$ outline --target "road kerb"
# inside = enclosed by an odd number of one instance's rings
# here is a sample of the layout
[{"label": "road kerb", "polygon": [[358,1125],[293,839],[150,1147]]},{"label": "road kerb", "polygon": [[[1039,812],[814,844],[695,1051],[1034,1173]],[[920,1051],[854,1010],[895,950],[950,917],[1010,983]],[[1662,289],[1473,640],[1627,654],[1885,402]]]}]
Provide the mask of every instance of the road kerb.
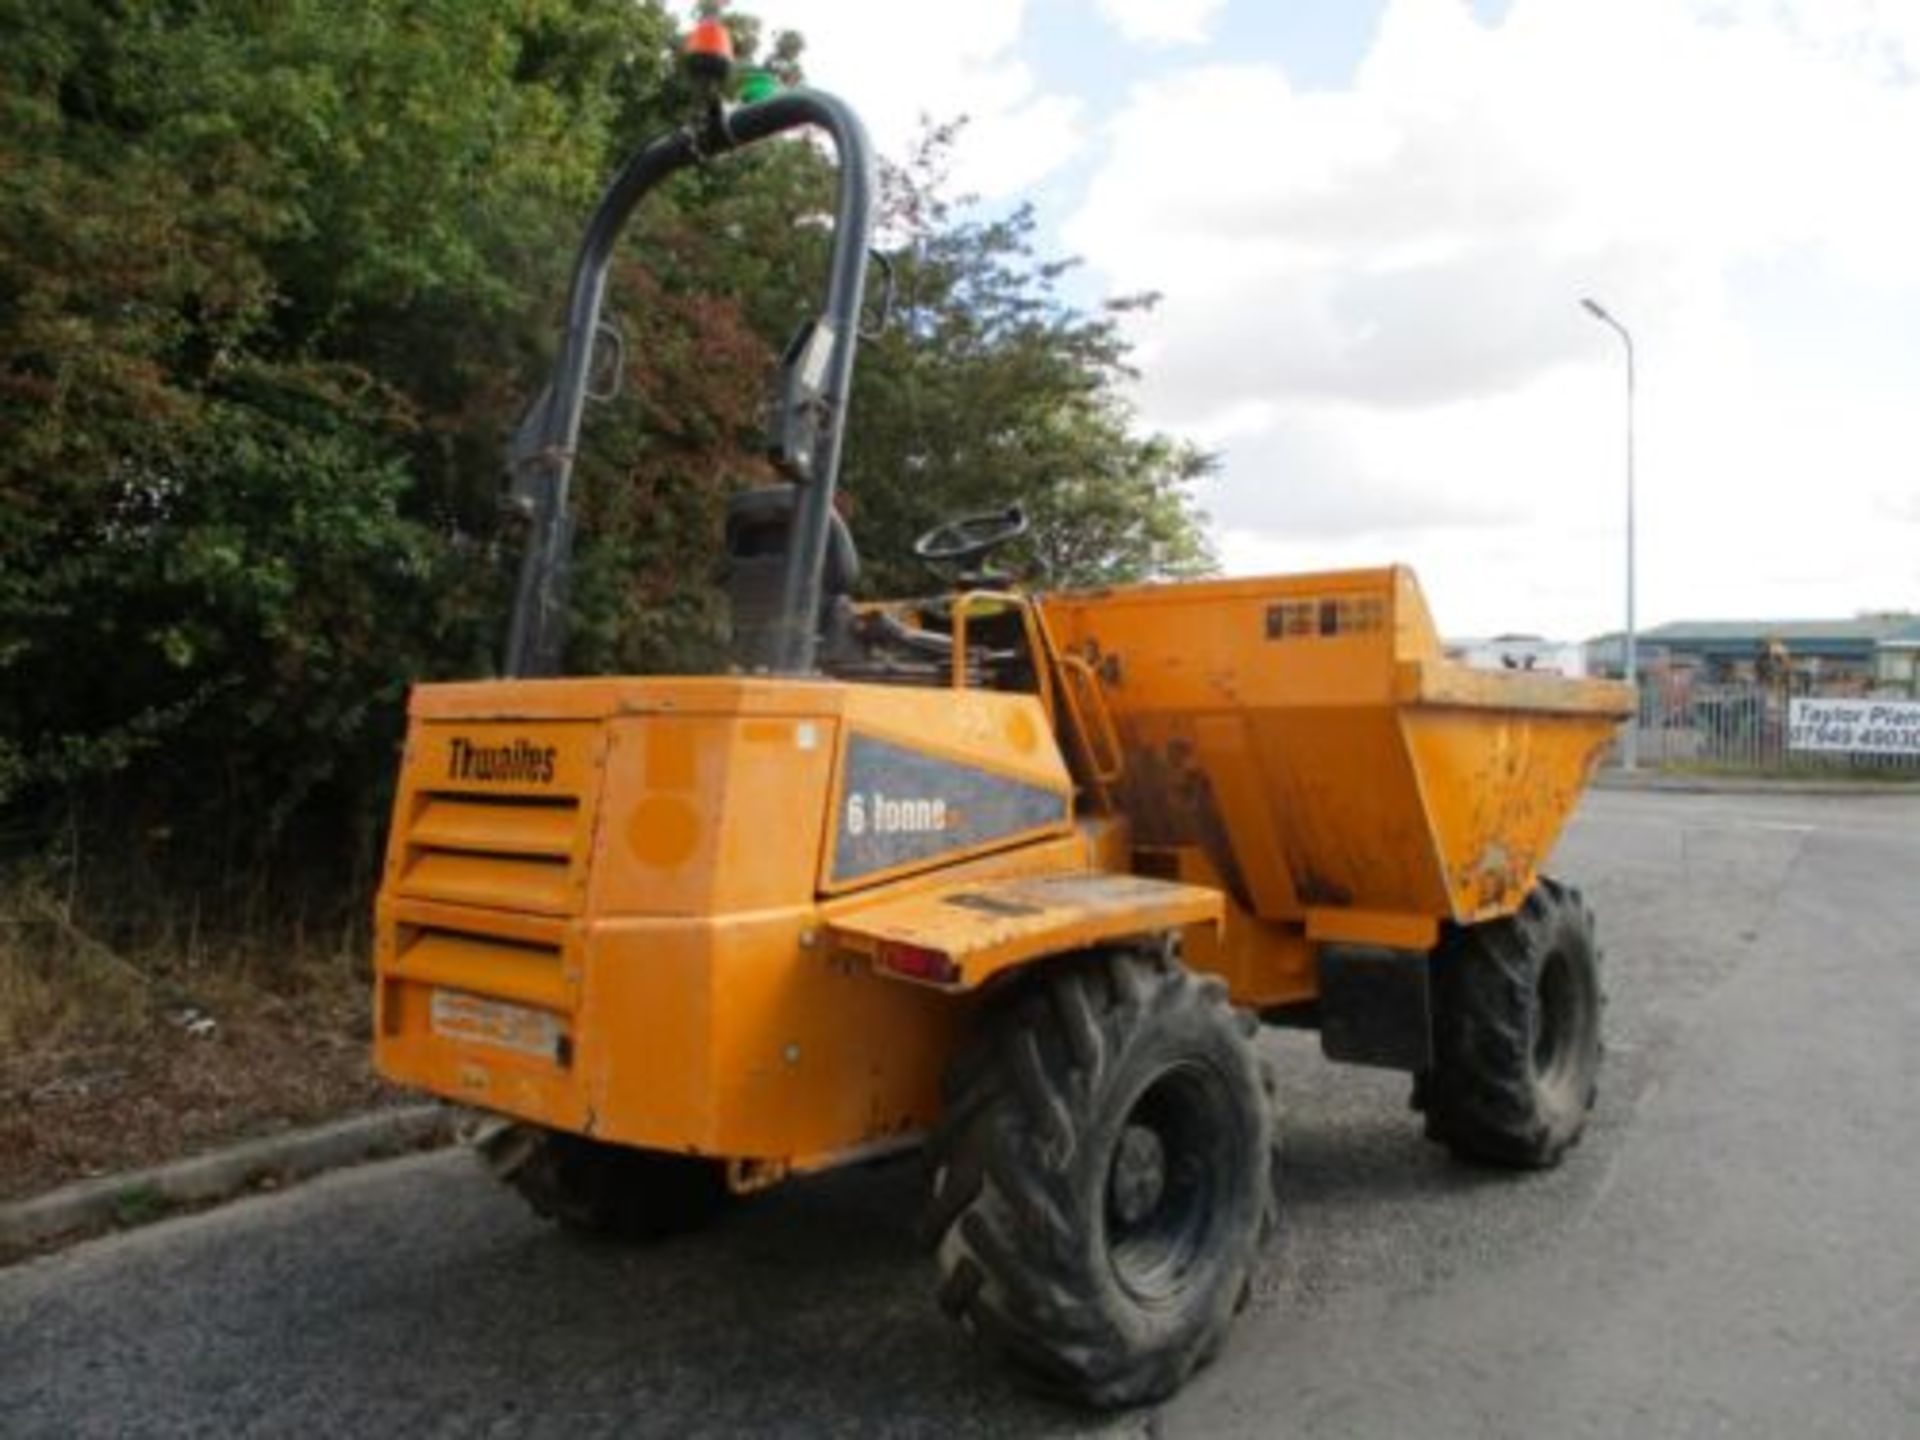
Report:
[{"label": "road kerb", "polygon": [[282,1183],[373,1159],[450,1143],[462,1112],[437,1103],[382,1110],[311,1128],[244,1142],[226,1149],[146,1169],[88,1180],[0,1207],[0,1262],[64,1237],[136,1225],[184,1207],[197,1207],[229,1198],[267,1182]]}]

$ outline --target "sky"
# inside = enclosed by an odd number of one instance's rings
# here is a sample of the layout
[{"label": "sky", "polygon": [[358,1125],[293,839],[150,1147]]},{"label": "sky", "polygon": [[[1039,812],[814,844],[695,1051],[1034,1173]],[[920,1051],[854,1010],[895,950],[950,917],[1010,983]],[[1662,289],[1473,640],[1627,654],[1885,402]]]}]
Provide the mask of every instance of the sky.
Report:
[{"label": "sky", "polygon": [[1621,627],[1626,609],[1626,347],[1578,303],[1593,296],[1632,333],[1636,360],[1638,622],[1840,616],[1920,605],[1920,0],[996,0],[875,6],[850,0],[759,0],[741,8],[806,35],[808,78],[859,108],[883,152],[903,154],[922,117],[969,116],[955,177],[987,207],[1034,203],[1048,250],[1082,257],[1075,302],[1154,289],[1161,303],[1129,324],[1142,376],[1130,397],[1142,426],[1186,435],[1221,454],[1220,471],[1198,488],[1217,552],[1234,575],[1410,563],[1448,635],[1530,632],[1576,639]]}]

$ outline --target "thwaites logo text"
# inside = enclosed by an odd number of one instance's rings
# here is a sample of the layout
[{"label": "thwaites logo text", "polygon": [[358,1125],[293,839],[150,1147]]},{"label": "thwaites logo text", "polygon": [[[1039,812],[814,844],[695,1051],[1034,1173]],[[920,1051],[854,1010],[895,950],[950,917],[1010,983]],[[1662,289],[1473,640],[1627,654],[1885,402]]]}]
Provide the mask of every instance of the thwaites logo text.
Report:
[{"label": "thwaites logo text", "polygon": [[556,771],[557,747],[538,745],[522,737],[505,744],[493,745],[475,744],[464,737],[456,736],[451,739],[448,751],[448,777],[454,781],[552,784]]},{"label": "thwaites logo text", "polygon": [[956,827],[959,812],[941,797],[892,796],[876,790],[851,794],[846,799],[845,829],[853,836],[876,835],[918,835],[942,833]]}]

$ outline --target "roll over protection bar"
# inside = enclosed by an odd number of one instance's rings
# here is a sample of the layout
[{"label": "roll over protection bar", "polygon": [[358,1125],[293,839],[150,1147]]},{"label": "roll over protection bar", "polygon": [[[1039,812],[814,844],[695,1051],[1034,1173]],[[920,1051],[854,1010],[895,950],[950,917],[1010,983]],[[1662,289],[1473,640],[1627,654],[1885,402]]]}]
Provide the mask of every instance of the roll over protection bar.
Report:
[{"label": "roll over protection bar", "polygon": [[765,664],[776,673],[804,674],[814,669],[822,570],[838,474],[863,299],[875,187],[873,160],[863,126],[850,107],[825,91],[797,88],[737,109],[712,104],[702,121],[656,139],[634,155],[605,190],[589,221],[573,268],[565,340],[551,381],[513,442],[513,493],[529,506],[531,526],[521,564],[503,671],[510,677],[555,675],[565,641],[565,605],[572,539],[570,489],[594,345],[614,246],[632,213],[651,190],[680,170],[797,128],[814,125],[827,133],[837,153],[838,179],[833,248],[823,309],[817,323],[828,330],[825,366],[812,378],[821,398],[813,408],[809,480],[800,490],[787,553],[780,612]]}]

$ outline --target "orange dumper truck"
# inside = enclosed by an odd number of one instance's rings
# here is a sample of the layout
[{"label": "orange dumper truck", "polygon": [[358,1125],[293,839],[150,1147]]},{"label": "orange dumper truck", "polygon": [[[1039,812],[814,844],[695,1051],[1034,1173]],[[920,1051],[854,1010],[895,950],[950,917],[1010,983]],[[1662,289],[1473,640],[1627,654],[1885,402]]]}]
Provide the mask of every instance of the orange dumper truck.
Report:
[{"label": "orange dumper truck", "polygon": [[[795,1176],[915,1148],[927,1156],[926,1228],[943,1309],[1032,1385],[1098,1406],[1164,1397],[1219,1349],[1275,1218],[1275,1082],[1256,1040],[1262,1023],[1316,1028],[1329,1058],[1410,1071],[1430,1135],[1468,1159],[1521,1168],[1553,1165],[1584,1127],[1600,1062],[1598,954],[1590,910],[1540,869],[1631,698],[1620,684],[1468,671],[1445,660],[1414,577],[1401,568],[1051,594],[1023,594],[989,568],[991,553],[1026,526],[1019,506],[940,525],[915,550],[953,577],[948,593],[915,601],[856,602],[857,553],[833,502],[866,280],[874,179],[858,119],[834,97],[801,88],[735,107],[716,88],[699,118],[638,153],[606,191],[581,247],[559,369],[520,435],[514,483],[531,519],[504,678],[416,687],[377,914],[375,1060],[386,1077],[500,1117],[481,1146],[491,1166],[542,1214],[568,1226],[658,1237],[699,1224],[731,1200]],[[736,656],[724,676],[559,678],[569,488],[609,256],[623,223],[649,189],[677,170],[806,125],[825,132],[840,161],[833,255],[821,313],[796,336],[781,367],[772,454],[781,481],[735,499],[725,539]]]}]

